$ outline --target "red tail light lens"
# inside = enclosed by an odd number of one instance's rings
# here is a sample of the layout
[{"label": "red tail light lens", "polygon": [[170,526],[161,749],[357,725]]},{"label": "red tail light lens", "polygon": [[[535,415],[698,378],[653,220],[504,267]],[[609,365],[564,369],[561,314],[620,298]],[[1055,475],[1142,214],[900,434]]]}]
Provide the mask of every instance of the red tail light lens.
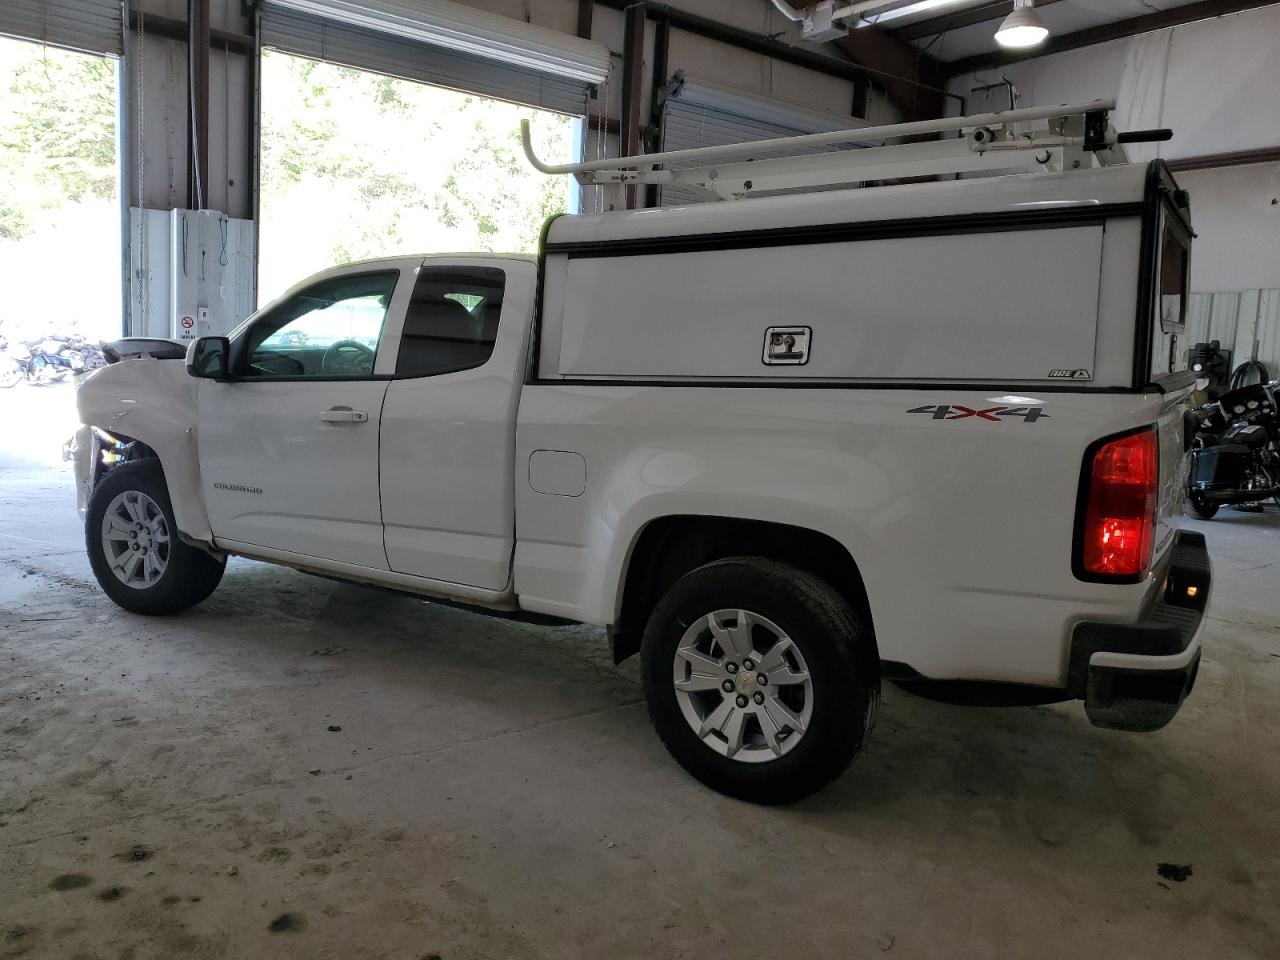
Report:
[{"label": "red tail light lens", "polygon": [[1081,541],[1081,563],[1086,574],[1108,577],[1137,577],[1146,573],[1150,560],[1156,515],[1159,466],[1157,435],[1153,428],[1104,443],[1095,451],[1090,467],[1085,518]]}]

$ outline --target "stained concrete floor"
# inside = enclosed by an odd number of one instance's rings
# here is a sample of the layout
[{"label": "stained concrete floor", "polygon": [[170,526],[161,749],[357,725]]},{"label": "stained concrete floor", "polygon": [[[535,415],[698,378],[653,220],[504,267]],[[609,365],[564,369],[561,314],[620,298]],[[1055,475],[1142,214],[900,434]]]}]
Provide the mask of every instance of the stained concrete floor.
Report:
[{"label": "stained concrete floor", "polygon": [[[745,957],[1275,957],[1280,929],[1280,563],[1280,515],[1226,513],[1205,525],[1218,571],[1198,687],[1178,719],[1156,735],[1115,734],[1090,728],[1079,705],[985,710],[941,705],[889,689],[873,740],[849,773],[825,793],[788,809],[760,809],[707,792],[670,761],[648,727],[633,663],[613,668],[598,630],[517,625],[250,562],[233,561],[218,592],[200,608],[168,620],[138,618],[113,607],[92,583],[59,443],[72,427],[69,389],[20,387],[0,394],[0,863],[0,957],[398,958]],[[1158,863],[1191,867],[1183,882],[1161,877]]]}]

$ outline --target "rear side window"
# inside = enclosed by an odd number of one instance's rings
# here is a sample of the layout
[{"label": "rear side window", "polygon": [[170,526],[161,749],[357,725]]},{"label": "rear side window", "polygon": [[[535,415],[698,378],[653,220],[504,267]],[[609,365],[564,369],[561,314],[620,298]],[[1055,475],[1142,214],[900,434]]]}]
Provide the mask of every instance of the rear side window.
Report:
[{"label": "rear side window", "polygon": [[1162,233],[1159,274],[1158,300],[1161,329],[1164,333],[1181,333],[1184,327],[1187,304],[1187,289],[1189,281],[1189,243],[1184,231],[1180,229],[1173,217],[1166,215]]},{"label": "rear side window", "polygon": [[498,329],[505,283],[505,271],[491,267],[428,267],[421,269],[406,313],[395,373],[396,378],[426,377],[475,368],[487,362],[493,351]]}]

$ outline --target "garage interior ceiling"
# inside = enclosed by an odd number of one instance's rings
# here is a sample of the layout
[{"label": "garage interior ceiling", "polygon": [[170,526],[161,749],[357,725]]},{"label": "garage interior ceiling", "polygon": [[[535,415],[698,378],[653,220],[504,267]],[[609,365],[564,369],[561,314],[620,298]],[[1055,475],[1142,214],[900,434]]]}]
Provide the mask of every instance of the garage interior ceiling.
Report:
[{"label": "garage interior ceiling", "polygon": [[1039,46],[1016,51],[1002,50],[993,37],[998,24],[1015,8],[1012,0],[958,0],[928,7],[912,0],[885,5],[890,12],[900,10],[904,13],[865,28],[875,30],[891,40],[911,45],[929,57],[946,65],[953,74],[1050,53],[1267,5],[1271,0],[1066,0],[1036,0],[1035,9],[1052,32],[1047,42]]}]

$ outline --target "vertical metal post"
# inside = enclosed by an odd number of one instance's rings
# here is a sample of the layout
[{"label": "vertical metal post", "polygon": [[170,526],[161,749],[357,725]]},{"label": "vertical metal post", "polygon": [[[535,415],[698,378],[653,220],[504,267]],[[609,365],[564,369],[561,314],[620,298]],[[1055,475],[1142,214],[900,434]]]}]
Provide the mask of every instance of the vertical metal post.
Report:
[{"label": "vertical metal post", "polygon": [[[651,75],[651,94],[647,142],[645,146],[645,151],[655,151],[661,149],[660,141],[663,106],[662,90],[667,80],[670,40],[670,23],[668,18],[659,16],[655,22],[655,30],[653,60]],[[654,183],[647,186],[645,207],[658,207],[660,199],[660,187]]]},{"label": "vertical metal post", "polygon": [[[641,96],[646,24],[647,18],[644,4],[638,3],[626,8],[623,49],[622,105],[620,136],[620,156],[633,156],[641,152],[640,122],[641,118]],[[631,209],[637,206],[637,188],[633,185],[626,188],[626,208]]]},{"label": "vertical metal post", "polygon": [[594,0],[578,0],[577,36],[588,39],[592,39]]},{"label": "vertical metal post", "polygon": [[252,265],[253,301],[255,308],[258,304],[261,223],[260,218],[261,196],[261,102],[262,13],[260,6],[255,6],[249,15],[254,42],[253,49],[246,54],[252,79],[249,92],[250,104],[250,183],[251,187],[250,214],[253,225],[253,248]]},{"label": "vertical metal post", "polygon": [[[128,336],[131,287],[131,265],[132,261],[130,210],[134,179],[130,174],[133,138],[130,134],[130,122],[133,112],[130,108],[131,84],[132,73],[129,68],[130,30],[130,5],[128,0],[122,0],[122,55],[117,62],[116,78],[117,82],[116,146],[118,202],[120,223],[120,242],[119,251],[121,267],[120,316],[119,320],[121,336]],[[139,199],[138,204],[141,212],[142,184],[137,185]]]},{"label": "vertical metal post", "polygon": [[210,0],[188,0],[188,65],[189,115],[188,209],[206,209],[208,205],[210,49]]}]

